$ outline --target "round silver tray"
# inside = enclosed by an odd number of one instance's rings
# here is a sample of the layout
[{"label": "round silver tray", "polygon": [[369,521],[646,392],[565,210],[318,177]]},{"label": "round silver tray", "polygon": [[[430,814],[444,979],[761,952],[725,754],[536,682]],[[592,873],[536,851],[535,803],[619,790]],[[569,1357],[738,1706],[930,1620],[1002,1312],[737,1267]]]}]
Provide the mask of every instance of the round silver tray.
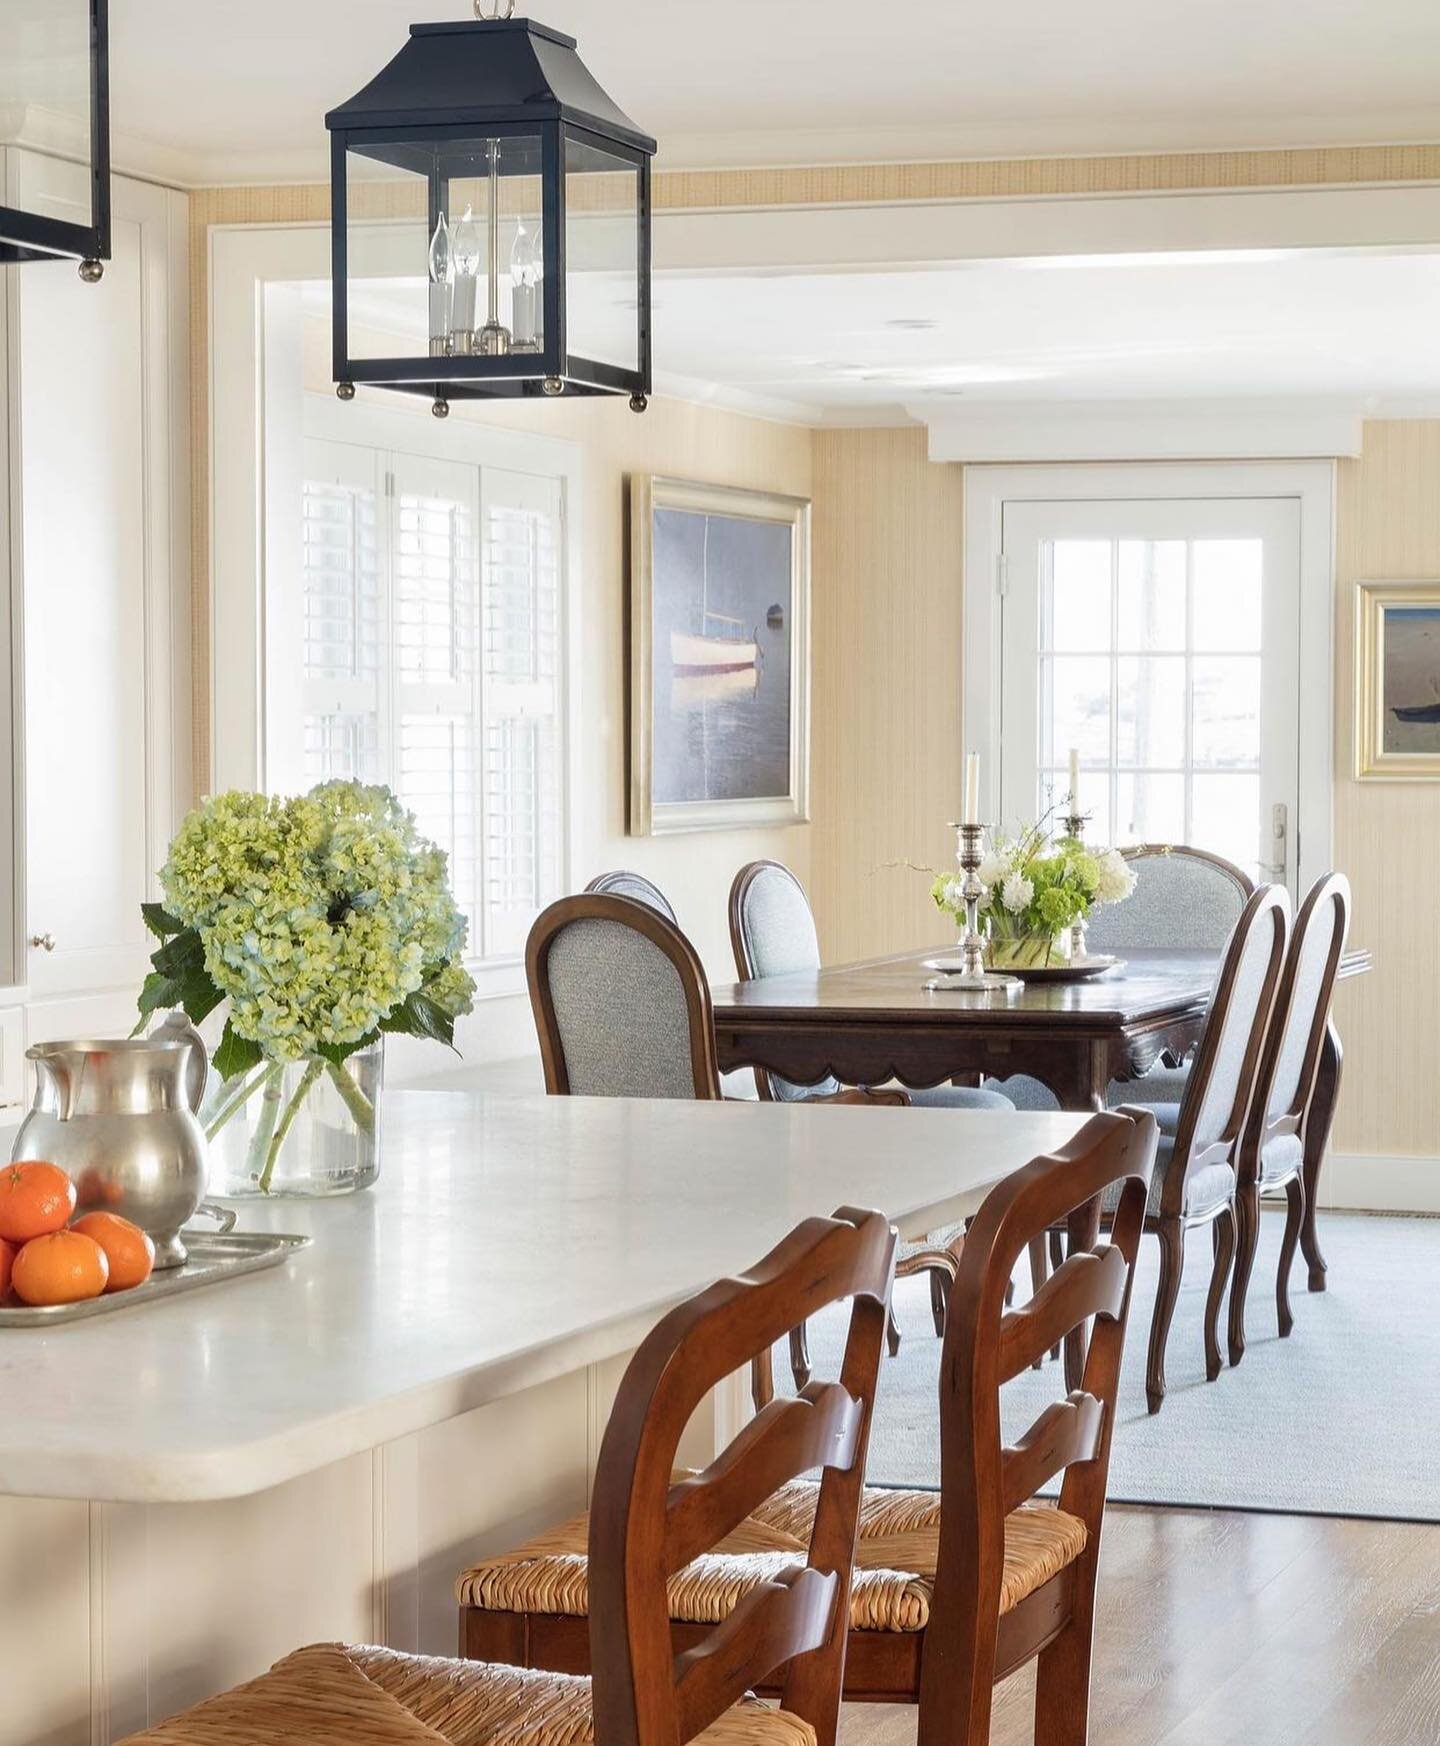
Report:
[{"label": "round silver tray", "polygon": [[[1066,983],[1090,980],[1114,969],[1123,969],[1125,960],[1109,955],[1092,955],[1080,960],[1068,961],[1046,966],[1024,967],[1006,965],[1004,973],[1018,977],[1026,982],[1047,983]],[[963,959],[958,954],[924,959],[923,967],[944,976],[959,975],[964,969]]]}]

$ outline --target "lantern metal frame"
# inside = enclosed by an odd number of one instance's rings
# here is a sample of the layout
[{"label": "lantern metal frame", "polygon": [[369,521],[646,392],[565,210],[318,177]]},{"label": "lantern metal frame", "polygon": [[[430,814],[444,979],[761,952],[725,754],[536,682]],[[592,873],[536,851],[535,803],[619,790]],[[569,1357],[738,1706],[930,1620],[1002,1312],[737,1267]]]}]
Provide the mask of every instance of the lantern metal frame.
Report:
[{"label": "lantern metal frame", "polygon": [[[652,386],[652,158],[656,147],[601,92],[575,56],[576,40],[533,21],[502,16],[450,24],[411,25],[411,40],[453,34],[475,49],[484,41],[471,32],[524,32],[535,41],[556,46],[590,85],[608,113],[597,116],[547,89],[523,99],[488,104],[481,98],[426,110],[417,106],[413,83],[384,114],[384,84],[406,50],[362,93],[325,117],[331,133],[332,319],[333,373],[341,399],[352,398],[356,383],[433,396],[434,410],[442,416],[450,399],[628,394],[635,410],[644,410]],[[542,298],[541,347],[511,352],[354,358],[349,354],[349,212],[348,157],[351,152],[427,175],[427,238],[433,234],[438,213],[448,211],[447,181],[436,176],[433,161],[453,141],[459,158],[473,159],[481,142],[521,138],[540,142]],[[636,170],[637,367],[628,368],[573,352],[567,342],[567,143],[574,141]]]},{"label": "lantern metal frame", "polygon": [[98,280],[111,252],[110,146],[108,43],[108,0],[89,0],[91,127],[91,223],[83,226],[0,204],[0,264],[73,258],[81,263],[81,276],[88,281]]}]

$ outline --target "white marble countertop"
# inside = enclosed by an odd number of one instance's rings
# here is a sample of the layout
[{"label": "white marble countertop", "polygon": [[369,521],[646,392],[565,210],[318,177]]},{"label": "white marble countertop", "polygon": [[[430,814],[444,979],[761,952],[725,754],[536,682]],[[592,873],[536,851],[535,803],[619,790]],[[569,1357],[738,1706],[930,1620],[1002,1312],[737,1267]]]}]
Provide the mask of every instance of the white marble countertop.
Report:
[{"label": "white marble countertop", "polygon": [[632,1348],[672,1302],[754,1261],[799,1219],[847,1204],[881,1207],[908,1236],[962,1217],[997,1179],[1072,1134],[1081,1119],[1070,1115],[545,1098],[417,1091],[388,1094],[382,1110],[382,1177],[373,1191],[326,1202],[241,1203],[240,1228],[306,1232],[315,1242],[277,1270],[48,1332],[0,1329],[0,1494],[146,1502],[207,1500],[249,1494]]}]

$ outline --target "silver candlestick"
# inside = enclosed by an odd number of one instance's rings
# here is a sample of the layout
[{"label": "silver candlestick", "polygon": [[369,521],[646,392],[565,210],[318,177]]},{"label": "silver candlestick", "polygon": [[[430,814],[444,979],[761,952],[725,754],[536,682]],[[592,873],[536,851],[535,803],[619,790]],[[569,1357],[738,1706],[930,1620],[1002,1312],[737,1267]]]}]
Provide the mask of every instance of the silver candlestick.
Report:
[{"label": "silver candlestick", "polygon": [[960,942],[964,967],[960,973],[947,978],[945,987],[960,990],[1006,990],[1022,986],[1019,978],[986,971],[984,963],[984,938],[979,931],[977,910],[986,891],[977,874],[982,860],[982,844],[985,827],[979,824],[963,823],[953,827],[957,830],[959,864],[962,870],[961,895],[965,910],[965,929]]},{"label": "silver candlestick", "polygon": [[[1073,922],[1070,929],[1070,958],[1072,963],[1082,962],[1088,955],[1086,920],[1082,917]],[[1064,818],[1066,833],[1071,839],[1083,844],[1084,827],[1090,822],[1091,815],[1072,810]],[[1073,810],[1074,800],[1072,795],[1070,803]]]}]

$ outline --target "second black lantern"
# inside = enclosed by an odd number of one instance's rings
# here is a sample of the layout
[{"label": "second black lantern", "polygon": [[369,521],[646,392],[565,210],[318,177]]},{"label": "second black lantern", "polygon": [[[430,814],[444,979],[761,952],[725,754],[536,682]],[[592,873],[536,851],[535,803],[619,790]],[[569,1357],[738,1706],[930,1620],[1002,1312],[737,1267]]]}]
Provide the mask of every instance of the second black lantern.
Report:
[{"label": "second black lantern", "polygon": [[479,17],[471,22],[413,25],[409,43],[368,86],[325,118],[332,137],[333,372],[343,398],[362,382],[429,395],[441,414],[455,397],[626,393],[639,411],[651,390],[651,162],[656,146],[607,96],[580,61],[574,40],[529,20]]}]

